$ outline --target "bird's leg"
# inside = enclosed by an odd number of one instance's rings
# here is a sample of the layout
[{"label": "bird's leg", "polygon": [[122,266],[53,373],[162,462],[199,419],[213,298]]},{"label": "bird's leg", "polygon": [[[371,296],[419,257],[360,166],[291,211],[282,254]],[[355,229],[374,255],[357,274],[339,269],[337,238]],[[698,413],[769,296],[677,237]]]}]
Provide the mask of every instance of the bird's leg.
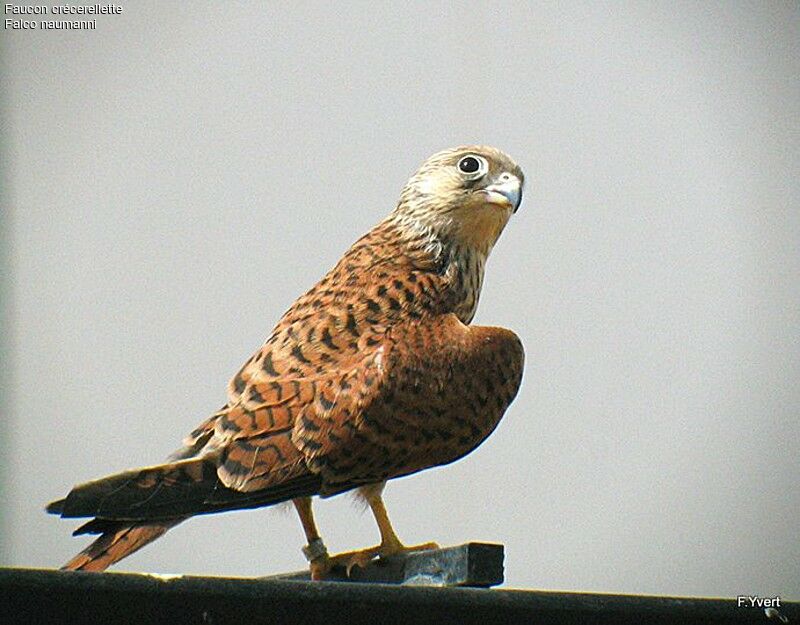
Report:
[{"label": "bird's leg", "polygon": [[316,580],[321,579],[321,575],[328,571],[330,568],[324,568],[325,563],[330,559],[328,555],[327,550],[320,536],[313,516],[312,501],[310,497],[303,497],[292,500],[300,518],[307,541],[307,545],[302,550],[310,564],[310,571],[312,580]]},{"label": "bird's leg", "polygon": [[405,546],[397,536],[390,522],[386,508],[382,498],[382,488],[375,494],[370,493],[366,498],[375,518],[381,535],[381,544],[378,548],[379,550],[377,554],[381,557],[386,557],[412,551],[438,549],[439,545],[435,542],[431,542],[410,546]]},{"label": "bird's leg", "polygon": [[325,576],[333,567],[344,566],[349,576],[353,566],[364,566],[376,557],[388,557],[413,551],[438,549],[438,544],[432,542],[411,546],[405,546],[397,536],[391,524],[381,495],[385,483],[380,484],[359,489],[369,505],[376,520],[381,536],[381,543],[376,546],[361,550],[346,552],[332,556],[327,556],[325,560],[320,562],[318,570],[320,575]]}]

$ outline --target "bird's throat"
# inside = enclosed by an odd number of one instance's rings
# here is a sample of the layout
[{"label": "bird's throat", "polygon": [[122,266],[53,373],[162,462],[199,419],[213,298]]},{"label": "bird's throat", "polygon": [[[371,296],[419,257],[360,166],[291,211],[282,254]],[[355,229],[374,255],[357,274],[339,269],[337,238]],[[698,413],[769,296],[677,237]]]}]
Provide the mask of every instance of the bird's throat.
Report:
[{"label": "bird's throat", "polygon": [[485,206],[469,211],[453,222],[451,229],[451,237],[458,241],[460,245],[466,249],[470,249],[486,258],[501,234],[509,218],[509,214],[506,209],[490,205]]}]

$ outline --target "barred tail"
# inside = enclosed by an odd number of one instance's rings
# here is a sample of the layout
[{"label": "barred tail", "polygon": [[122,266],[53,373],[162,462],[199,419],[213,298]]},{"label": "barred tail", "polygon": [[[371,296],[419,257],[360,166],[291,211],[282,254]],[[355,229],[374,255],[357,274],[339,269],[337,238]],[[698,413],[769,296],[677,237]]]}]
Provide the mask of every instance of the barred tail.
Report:
[{"label": "barred tail", "polygon": [[62,568],[70,570],[101,571],[160,537],[171,528],[193,515],[273,505],[293,498],[318,494],[322,483],[321,477],[298,465],[298,473],[266,488],[252,491],[239,491],[226,487],[217,475],[217,459],[211,455],[197,458],[188,458],[160,465],[126,471],[76,486],[66,498],[47,504],[46,511],[64,518],[96,517],[77,530],[73,534],[100,534],[97,539]]},{"label": "barred tail", "polygon": [[[98,538],[63,566],[61,570],[103,571],[116,562],[140,549],[164,534],[172,527],[179,523],[184,519],[177,519],[164,522],[127,524],[123,522],[110,522],[97,520],[89,523],[102,523],[106,526]],[[85,532],[90,532],[93,528],[86,527]]]}]

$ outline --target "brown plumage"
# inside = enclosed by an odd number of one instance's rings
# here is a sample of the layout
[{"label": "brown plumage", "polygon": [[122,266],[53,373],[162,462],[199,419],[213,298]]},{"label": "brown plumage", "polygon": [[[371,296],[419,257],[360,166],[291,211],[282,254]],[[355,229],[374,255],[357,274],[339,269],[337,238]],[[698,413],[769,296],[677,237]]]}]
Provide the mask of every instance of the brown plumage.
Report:
[{"label": "brown plumage", "polygon": [[[66,517],[96,517],[75,532],[101,534],[99,538],[63,568],[100,571],[155,539],[191,515],[270,505],[293,499],[307,536],[313,577],[320,578],[334,565],[361,563],[376,555],[387,556],[406,549],[393,532],[380,496],[387,480],[453,461],[470,452],[491,433],[518,391],[523,369],[523,350],[519,339],[507,329],[469,326],[478,303],[487,256],[521,199],[522,171],[506,154],[487,146],[466,146],[441,152],[428,159],[403,189],[397,209],[350,248],[336,266],[285,313],[264,344],[229,382],[227,404],[192,432],[166,464],[121,473],[75,487],[65,499],[50,504],[47,511]],[[331,557],[324,550],[311,513],[311,496],[329,496],[357,488],[367,500],[378,522],[382,544],[370,549]]]}]

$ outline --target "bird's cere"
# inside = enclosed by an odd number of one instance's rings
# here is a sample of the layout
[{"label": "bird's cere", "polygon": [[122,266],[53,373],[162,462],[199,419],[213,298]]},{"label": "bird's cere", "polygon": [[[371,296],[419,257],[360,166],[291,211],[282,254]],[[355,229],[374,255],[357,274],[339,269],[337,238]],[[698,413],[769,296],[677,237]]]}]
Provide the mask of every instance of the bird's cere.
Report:
[{"label": "bird's cere", "polygon": [[490,203],[511,206],[515,212],[518,208],[521,200],[521,192],[522,184],[518,177],[511,174],[505,173],[499,177],[499,181],[486,187],[484,190],[487,196],[486,201]]}]

